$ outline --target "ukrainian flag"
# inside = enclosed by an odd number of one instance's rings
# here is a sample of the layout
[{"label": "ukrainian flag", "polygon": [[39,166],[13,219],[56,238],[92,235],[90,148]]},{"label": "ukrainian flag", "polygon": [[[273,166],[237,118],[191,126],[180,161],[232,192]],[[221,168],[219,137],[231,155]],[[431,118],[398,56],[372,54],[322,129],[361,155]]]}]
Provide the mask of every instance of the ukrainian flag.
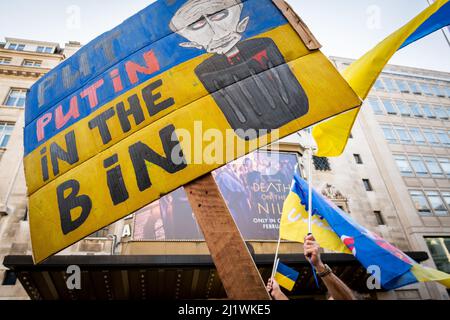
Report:
[{"label": "ukrainian flag", "polygon": [[299,273],[282,263],[278,259],[277,263],[276,272],[274,277],[278,284],[284,288],[290,291],[292,291],[293,288],[299,276]]},{"label": "ukrainian flag", "polygon": [[[386,290],[393,290],[413,283],[433,281],[450,288],[450,275],[440,271],[420,265],[400,250],[376,234],[367,229],[355,221],[332,202],[313,189],[312,200],[312,206],[314,217],[322,220],[323,226],[314,226],[314,235],[322,247],[328,249],[339,252],[351,252],[364,267],[375,266],[380,267],[380,284]],[[294,224],[289,224],[289,215],[293,221],[297,215],[292,213],[298,211],[297,205],[304,207],[308,202],[308,183],[295,173],[293,186],[291,192],[291,199],[298,199],[298,204],[288,198],[283,209],[280,231],[281,238],[289,237],[289,240],[303,242],[303,231],[295,234],[294,229],[307,229],[307,220],[297,219]]]},{"label": "ukrainian flag", "polygon": [[[376,80],[393,55],[400,49],[446,26],[450,25],[450,2],[447,0],[437,0],[408,23],[404,26],[396,31],[359,59],[352,64],[343,72],[343,76],[352,88],[362,100],[365,100]],[[354,123],[358,115],[360,108],[356,108],[352,110],[320,123],[313,128],[313,135],[318,147],[317,156],[324,157],[333,157],[341,155],[344,150],[351,132]]]},{"label": "ukrainian flag", "polygon": [[[283,208],[280,225],[280,237],[285,240],[293,241],[303,243],[305,236],[309,233],[308,224],[309,215],[307,209],[308,203],[303,199],[307,199],[307,194],[308,190],[301,189],[299,182],[300,177],[296,174],[293,181],[290,193],[288,195],[284,203]],[[352,253],[336,234],[328,223],[318,215],[314,214],[312,218],[312,223],[314,231],[314,236],[316,240],[321,246],[323,248],[337,252]]]}]

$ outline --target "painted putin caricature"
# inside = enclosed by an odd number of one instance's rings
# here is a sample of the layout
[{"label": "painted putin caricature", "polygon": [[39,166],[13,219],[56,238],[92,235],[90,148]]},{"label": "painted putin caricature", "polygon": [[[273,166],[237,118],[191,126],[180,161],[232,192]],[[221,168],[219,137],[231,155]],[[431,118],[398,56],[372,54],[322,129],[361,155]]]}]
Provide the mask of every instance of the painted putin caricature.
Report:
[{"label": "painted putin caricature", "polygon": [[190,41],[179,44],[183,47],[192,48],[203,49],[210,53],[224,54],[229,56],[237,53],[236,45],[242,38],[242,33],[246,30],[250,17],[240,18],[243,6],[240,0],[192,0],[185,3],[177,12],[173,18],[170,25],[171,29]]},{"label": "painted putin caricature", "polygon": [[[195,68],[196,75],[211,95],[231,126],[239,137],[246,140],[255,139],[271,130],[276,129],[306,114],[308,110],[308,99],[302,87],[288,65],[273,39],[269,37],[261,37],[243,40],[243,35],[250,22],[250,17],[241,18],[243,8],[246,3],[239,0],[187,0],[175,14],[170,24],[171,29],[189,41],[180,43],[182,48],[203,50],[212,55]],[[252,6],[257,6],[260,0],[252,1]],[[255,30],[258,26],[258,19],[254,18],[255,24]]]}]

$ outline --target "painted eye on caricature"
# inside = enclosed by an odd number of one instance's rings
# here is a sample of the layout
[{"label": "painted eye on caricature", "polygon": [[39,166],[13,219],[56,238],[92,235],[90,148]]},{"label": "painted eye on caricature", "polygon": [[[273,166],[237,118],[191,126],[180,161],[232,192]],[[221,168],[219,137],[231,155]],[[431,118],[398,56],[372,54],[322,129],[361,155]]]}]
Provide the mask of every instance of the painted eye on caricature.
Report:
[{"label": "painted eye on caricature", "polygon": [[220,11],[209,16],[209,19],[212,21],[220,21],[224,19],[229,16],[229,10],[227,9],[223,9],[225,10]]},{"label": "painted eye on caricature", "polygon": [[189,28],[189,29],[194,30],[198,30],[204,27],[207,23],[206,19],[203,17],[198,20],[190,25]]}]

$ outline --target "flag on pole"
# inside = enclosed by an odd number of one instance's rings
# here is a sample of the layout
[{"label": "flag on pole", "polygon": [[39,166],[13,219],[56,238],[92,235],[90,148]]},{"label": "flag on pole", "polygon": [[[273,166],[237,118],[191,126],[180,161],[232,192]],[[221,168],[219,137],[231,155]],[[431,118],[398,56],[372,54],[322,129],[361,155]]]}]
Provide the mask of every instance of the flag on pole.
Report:
[{"label": "flag on pole", "polygon": [[[280,236],[282,239],[299,242],[303,243],[305,236],[309,233],[308,226],[308,202],[304,200],[308,198],[308,189],[301,189],[298,181],[299,177],[296,173],[290,192],[284,202],[280,226]],[[340,252],[351,253],[351,252],[334,232],[326,220],[320,219],[319,215],[312,215],[312,222],[315,239],[321,244],[321,246],[330,250]]]},{"label": "flag on pole", "polygon": [[282,263],[281,263],[279,259],[277,261],[277,265],[275,275],[274,277],[278,284],[284,288],[290,291],[292,291],[295,284],[299,276],[299,273],[293,269]]},{"label": "flag on pole", "polygon": [[[450,25],[450,2],[447,0],[437,0],[404,26],[396,31],[384,40],[358,60],[354,62],[343,72],[343,76],[362,100],[365,100],[376,80],[392,56],[400,49],[446,26]],[[339,156],[344,150],[350,135],[351,130],[359,112],[360,108],[357,108],[325,121],[316,125],[313,130],[313,135],[318,147],[316,155],[322,157],[330,157]]]},{"label": "flag on pole", "polygon": [[[379,279],[381,286],[388,291],[417,282],[436,281],[450,289],[450,275],[440,271],[422,266],[413,260],[400,250],[382,238],[357,223],[348,215],[329,200],[313,189],[312,204],[315,224],[314,229],[314,235],[321,247],[338,252],[352,253],[366,269],[370,266],[378,266],[380,270]],[[302,242],[304,231],[307,227],[307,221],[302,218],[305,205],[308,201],[308,184],[299,175],[295,174],[292,188],[283,208],[280,230],[280,236],[285,239]],[[300,218],[293,222],[298,215]]]}]

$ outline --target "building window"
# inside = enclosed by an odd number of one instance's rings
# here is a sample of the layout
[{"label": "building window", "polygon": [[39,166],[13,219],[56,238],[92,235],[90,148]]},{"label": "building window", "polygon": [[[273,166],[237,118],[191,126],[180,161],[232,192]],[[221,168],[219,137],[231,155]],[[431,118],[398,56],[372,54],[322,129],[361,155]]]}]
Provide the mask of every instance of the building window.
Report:
[{"label": "building window", "polygon": [[402,116],[406,116],[410,117],[411,115],[411,110],[409,106],[406,102],[402,101],[396,101],[396,104]]},{"label": "building window", "polygon": [[402,175],[407,176],[411,176],[413,173],[413,171],[406,157],[407,156],[399,155],[395,155],[394,158],[398,168]]},{"label": "building window", "polygon": [[402,127],[395,127],[395,130],[402,143],[409,144],[412,142],[411,139],[411,138],[406,128]]},{"label": "building window", "polygon": [[4,274],[4,276],[2,284],[4,286],[13,286],[16,284],[17,280],[17,278],[16,273],[10,270],[6,270]]},{"label": "building window", "polygon": [[442,91],[443,91],[445,92],[445,96],[450,98],[450,87],[448,86],[441,86]]},{"label": "building window", "polygon": [[355,161],[357,164],[363,164],[362,158],[361,158],[360,154],[353,154]]},{"label": "building window", "polygon": [[0,122],[0,148],[6,148],[7,145],[10,139],[12,132],[14,128],[14,123]]},{"label": "building window", "polygon": [[28,221],[28,207],[26,207],[25,210],[24,217],[23,215],[22,221]]},{"label": "building window", "polygon": [[392,79],[388,78],[383,78],[383,82],[385,83],[386,87],[389,92],[398,92],[398,90],[395,85],[395,84]]},{"label": "building window", "polygon": [[392,101],[391,100],[383,99],[382,100],[383,104],[388,114],[397,114],[397,111]]},{"label": "building window", "polygon": [[53,47],[38,46],[36,51],[40,53],[53,53],[54,51]]},{"label": "building window", "polygon": [[447,120],[449,118],[446,109],[447,108],[436,106],[434,109],[436,116],[440,119]]},{"label": "building window", "polygon": [[373,191],[373,189],[369,179],[362,179],[364,186],[366,191]]},{"label": "building window", "polygon": [[443,272],[450,273],[450,237],[438,237],[430,238],[426,237],[425,240],[433,260],[438,270]]},{"label": "building window", "polygon": [[439,161],[440,165],[444,171],[447,176],[450,176],[450,160],[446,158],[438,158],[437,160]]},{"label": "building window", "polygon": [[316,170],[323,171],[330,171],[331,169],[328,158],[324,157],[318,157],[314,156],[313,158],[313,162]]},{"label": "building window", "polygon": [[421,145],[426,143],[425,137],[423,135],[419,128],[415,127],[411,128],[409,128],[409,131],[416,144],[417,144]]},{"label": "building window", "polygon": [[380,79],[377,79],[374,85],[375,90],[379,91],[383,91],[385,90],[385,86],[384,85]]},{"label": "building window", "polygon": [[420,215],[429,215],[431,214],[431,210],[429,205],[422,191],[416,190],[411,190],[410,193],[411,198],[417,211]]},{"label": "building window", "polygon": [[450,160],[446,158],[439,158],[437,159],[433,157],[422,157],[409,155],[409,163],[408,161],[408,157],[404,155],[393,155],[398,168],[403,176],[410,176],[415,173],[418,176],[427,176],[430,174],[434,177],[444,177],[444,175],[450,175]]},{"label": "building window", "polygon": [[402,93],[409,93],[410,91],[410,90],[407,84],[404,80],[397,79],[396,81],[397,85]]},{"label": "building window", "polygon": [[436,118],[436,117],[433,112],[431,107],[429,105],[425,104],[426,105],[422,105],[422,109],[424,112],[425,116],[432,119]]},{"label": "building window", "polygon": [[429,202],[436,216],[444,216],[448,215],[448,212],[446,207],[438,192],[436,191],[426,191],[426,194]]},{"label": "building window", "polygon": [[396,135],[395,134],[393,130],[390,126],[382,126],[383,133],[385,137],[386,140],[390,143],[396,143],[397,141]]},{"label": "building window", "polygon": [[426,167],[423,161],[420,157],[416,156],[410,156],[409,158],[412,166],[417,176],[424,176],[428,175],[428,172]]},{"label": "building window", "polygon": [[25,105],[27,89],[11,89],[6,99],[5,104],[6,106],[15,107],[24,107]]},{"label": "building window", "polygon": [[408,81],[409,86],[414,94],[421,95],[421,90],[417,84],[417,83],[410,81]]},{"label": "building window", "polygon": [[435,132],[441,144],[445,145],[450,146],[450,140],[449,136],[447,132],[442,130],[436,130]]},{"label": "building window", "polygon": [[446,97],[446,93],[444,87],[442,86],[436,85],[434,86],[433,87],[433,88],[435,92],[435,94],[439,97],[445,98]]},{"label": "building window", "polygon": [[87,237],[94,238],[106,238],[108,236],[109,232],[109,228],[107,227],[97,231]]},{"label": "building window", "polygon": [[433,96],[434,94],[434,93],[432,89],[429,84],[425,83],[420,83],[420,87],[421,87],[424,94],[428,96]]},{"label": "building window", "polygon": [[447,210],[450,211],[450,192],[441,192],[442,197],[447,207]]},{"label": "building window", "polygon": [[423,130],[423,132],[425,136],[428,143],[432,145],[439,145],[439,141],[436,136],[432,130],[426,129],[428,130]]},{"label": "building window", "polygon": [[24,60],[22,64],[23,66],[32,67],[41,67],[42,63],[42,61],[34,60]]},{"label": "building window", "polygon": [[384,112],[380,103],[378,99],[374,98],[369,98],[368,101],[374,113],[379,115],[384,114]]},{"label": "building window", "polygon": [[383,217],[381,213],[381,211],[374,211],[374,214],[376,218],[378,225],[385,225],[385,222]]},{"label": "building window", "polygon": [[423,117],[423,114],[418,103],[410,102],[409,105],[411,110],[414,117]]},{"label": "building window", "polygon": [[11,63],[12,59],[8,57],[0,57],[0,65],[7,65]]},{"label": "building window", "polygon": [[441,145],[446,146],[450,146],[450,139],[449,132],[442,130],[425,129],[421,130],[417,127],[413,127],[407,128],[402,126],[398,126],[392,127],[389,125],[381,125],[382,130],[385,138],[389,143],[398,143],[398,138],[401,142],[399,143],[408,144],[414,143],[420,145],[428,144],[437,146]]},{"label": "building window", "polygon": [[10,44],[8,48],[8,49],[18,51],[23,51],[25,48],[25,44],[10,43]]},{"label": "building window", "polygon": [[428,169],[432,176],[442,177],[444,175],[442,170],[438,162],[435,158],[429,157],[423,157],[424,160]]}]

